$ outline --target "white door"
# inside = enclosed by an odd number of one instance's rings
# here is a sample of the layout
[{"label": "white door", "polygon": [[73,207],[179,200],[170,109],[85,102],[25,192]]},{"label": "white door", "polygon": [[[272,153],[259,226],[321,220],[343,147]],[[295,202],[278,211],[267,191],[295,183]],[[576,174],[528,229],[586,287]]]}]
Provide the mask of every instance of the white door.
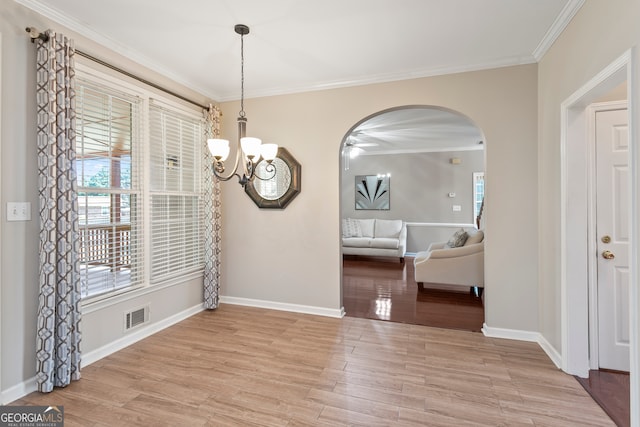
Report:
[{"label": "white door", "polygon": [[629,185],[630,181],[628,161],[628,114],[626,108],[595,112],[596,136],[596,208],[597,250],[598,336],[598,356],[600,368],[629,371],[629,249],[630,244],[629,215]]}]

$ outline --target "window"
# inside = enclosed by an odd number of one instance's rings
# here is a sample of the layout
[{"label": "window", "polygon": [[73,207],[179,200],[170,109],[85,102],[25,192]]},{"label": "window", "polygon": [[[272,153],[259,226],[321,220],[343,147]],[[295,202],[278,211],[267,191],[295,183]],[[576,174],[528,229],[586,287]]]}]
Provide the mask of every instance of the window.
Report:
[{"label": "window", "polygon": [[201,173],[203,127],[200,112],[186,109],[166,101],[152,100],[144,87],[137,87],[78,67],[76,90],[77,169],[78,173],[81,277],[81,297],[100,299],[141,287],[150,286],[192,273],[196,274],[203,269],[203,247],[202,243],[203,221]]},{"label": "window", "polygon": [[484,172],[474,172],[473,175],[473,183],[474,217],[475,221],[481,213],[483,203],[484,199]]},{"label": "window", "polygon": [[129,287],[143,285],[142,265],[142,231],[140,203],[141,193],[139,160],[141,155],[140,132],[136,124],[139,120],[140,100],[105,87],[101,87],[81,80],[77,92],[77,157],[79,220],[80,229],[81,295],[85,297],[97,295]]},{"label": "window", "polygon": [[150,108],[151,173],[151,206],[152,262],[151,283],[180,274],[202,268],[203,259],[202,244],[203,222],[201,192],[201,154],[200,149],[203,129],[199,118],[191,117],[171,111],[154,103]]}]

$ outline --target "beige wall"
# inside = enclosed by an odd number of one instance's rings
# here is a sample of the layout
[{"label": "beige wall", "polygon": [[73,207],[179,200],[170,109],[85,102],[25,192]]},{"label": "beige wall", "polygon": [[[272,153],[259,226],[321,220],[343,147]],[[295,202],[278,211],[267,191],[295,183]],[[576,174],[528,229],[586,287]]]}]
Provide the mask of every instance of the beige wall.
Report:
[{"label": "beige wall", "polygon": [[[535,195],[537,191],[537,64],[365,86],[245,100],[249,133],[284,146],[302,163],[302,193],[283,211],[260,211],[235,183],[226,183],[223,190],[224,209],[223,295],[336,309],[340,309],[340,240],[339,236],[340,202],[340,145],[345,135],[354,124],[373,113],[393,107],[416,104],[442,106],[460,112],[473,120],[484,133],[486,142],[487,230],[486,253],[486,321],[489,326],[530,331],[538,331],[537,250],[537,212]],[[224,114],[223,134],[234,139],[238,102],[221,104]]]},{"label": "beige wall", "polygon": [[623,53],[640,42],[640,2],[633,0],[600,1],[588,0],[564,32],[539,63],[539,96],[538,100],[539,118],[539,176],[540,248],[539,263],[540,313],[540,332],[557,351],[561,352],[560,262],[560,155],[560,106],[564,101]]}]

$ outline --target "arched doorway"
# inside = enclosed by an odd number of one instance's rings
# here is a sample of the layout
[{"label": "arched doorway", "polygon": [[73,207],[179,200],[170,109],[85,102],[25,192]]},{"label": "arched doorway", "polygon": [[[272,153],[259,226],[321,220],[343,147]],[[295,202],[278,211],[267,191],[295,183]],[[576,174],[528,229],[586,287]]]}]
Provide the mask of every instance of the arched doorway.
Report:
[{"label": "arched doorway", "polygon": [[[402,266],[396,257],[391,263],[380,264],[383,271],[365,273],[382,276],[389,275],[388,279],[404,281],[410,293],[417,290],[413,277],[412,257],[418,252],[426,250],[430,243],[445,241],[459,228],[476,228],[476,221],[484,196],[485,151],[484,136],[481,130],[470,118],[456,111],[437,106],[421,105],[409,105],[380,111],[361,120],[346,133],[341,145],[340,208],[342,219],[402,220],[406,225],[406,254],[410,264]],[[374,298],[364,307],[365,302],[359,302],[359,307],[368,310],[369,316],[355,316],[392,320],[400,306],[420,303],[420,294],[411,301],[394,304],[389,297],[394,291],[387,289],[387,296]],[[363,205],[357,201],[362,192],[357,190],[359,181],[382,176],[375,181],[388,186],[388,192],[384,193],[388,200],[381,204]],[[343,281],[352,271],[353,263],[343,264],[341,296],[348,317],[352,294]],[[435,287],[444,292],[464,289],[444,286]],[[478,325],[472,330],[479,330],[484,320],[483,310]],[[370,278],[357,282],[363,284],[371,283]],[[383,259],[368,259],[368,261],[392,261]],[[431,294],[432,299],[445,294]],[[414,323],[405,319],[404,323]]]}]

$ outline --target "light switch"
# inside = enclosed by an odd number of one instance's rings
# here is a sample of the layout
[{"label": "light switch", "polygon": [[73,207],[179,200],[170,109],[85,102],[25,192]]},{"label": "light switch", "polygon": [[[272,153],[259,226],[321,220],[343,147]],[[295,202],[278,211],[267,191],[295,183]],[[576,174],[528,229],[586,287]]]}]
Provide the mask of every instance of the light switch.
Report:
[{"label": "light switch", "polygon": [[449,198],[454,198],[456,197],[456,193],[454,192],[449,192],[448,195]]},{"label": "light switch", "polygon": [[461,205],[452,205],[452,210],[455,212],[460,212],[461,210]]},{"label": "light switch", "polygon": [[31,220],[31,202],[7,202],[7,221],[27,221]]}]

